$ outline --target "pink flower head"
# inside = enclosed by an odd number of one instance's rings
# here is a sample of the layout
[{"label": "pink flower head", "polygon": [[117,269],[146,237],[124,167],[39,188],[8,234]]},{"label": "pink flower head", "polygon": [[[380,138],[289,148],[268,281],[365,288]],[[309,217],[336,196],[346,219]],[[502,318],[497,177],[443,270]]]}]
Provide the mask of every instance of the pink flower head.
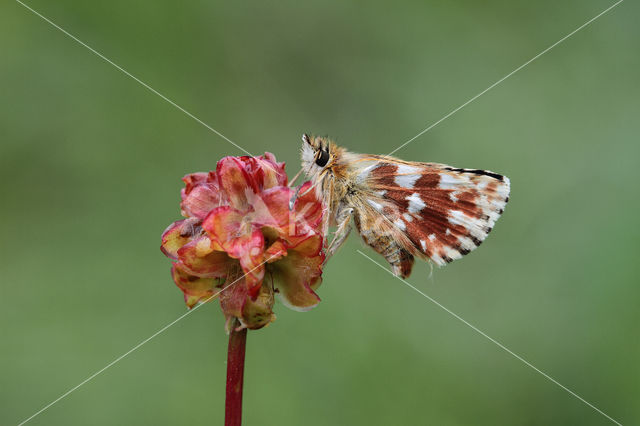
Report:
[{"label": "pink flower head", "polygon": [[191,174],[184,177],[185,187],[181,192],[181,210],[186,219],[174,222],[163,232],[161,250],[174,261],[172,271],[174,281],[183,292],[188,308],[218,296],[229,326],[236,317],[244,328],[259,329],[276,318],[272,311],[275,293],[291,309],[308,310],[321,301],[314,291],[320,284],[324,258],[321,225],[323,211],[321,202],[316,198],[314,191],[305,192],[308,182],[303,185],[291,210],[288,204],[295,191],[288,187],[283,163],[277,163],[271,152],[259,157],[225,157],[218,162],[215,171]]}]

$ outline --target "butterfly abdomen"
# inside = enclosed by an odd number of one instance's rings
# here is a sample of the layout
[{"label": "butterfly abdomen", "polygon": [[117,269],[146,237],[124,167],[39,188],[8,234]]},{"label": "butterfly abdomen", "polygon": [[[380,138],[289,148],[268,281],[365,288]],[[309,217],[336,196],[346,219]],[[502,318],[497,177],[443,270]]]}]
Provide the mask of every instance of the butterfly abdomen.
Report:
[{"label": "butterfly abdomen", "polygon": [[403,278],[408,278],[411,272],[414,261],[414,256],[406,250],[394,239],[392,235],[380,233],[380,230],[373,227],[368,227],[362,223],[358,214],[354,215],[354,221],[357,229],[363,239],[363,241],[377,252],[382,255],[391,266],[394,274]]}]

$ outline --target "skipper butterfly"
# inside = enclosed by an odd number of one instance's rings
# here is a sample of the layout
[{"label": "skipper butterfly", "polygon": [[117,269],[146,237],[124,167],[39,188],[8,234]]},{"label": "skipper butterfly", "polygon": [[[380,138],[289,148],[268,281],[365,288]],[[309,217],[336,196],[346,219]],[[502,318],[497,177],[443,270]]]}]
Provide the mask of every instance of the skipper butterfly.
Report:
[{"label": "skipper butterfly", "polygon": [[405,278],[410,275],[415,257],[430,261],[440,267],[469,253],[481,244],[503,212],[510,194],[510,182],[507,177],[487,170],[456,168],[442,164],[405,161],[388,156],[351,153],[328,139],[304,134],[301,153],[302,169],[312,183],[308,190],[315,190],[326,211],[323,229],[326,236],[330,224],[337,228],[327,248],[327,259],[336,252],[346,239],[351,229],[351,217],[365,243],[383,256],[391,266],[395,275]]}]

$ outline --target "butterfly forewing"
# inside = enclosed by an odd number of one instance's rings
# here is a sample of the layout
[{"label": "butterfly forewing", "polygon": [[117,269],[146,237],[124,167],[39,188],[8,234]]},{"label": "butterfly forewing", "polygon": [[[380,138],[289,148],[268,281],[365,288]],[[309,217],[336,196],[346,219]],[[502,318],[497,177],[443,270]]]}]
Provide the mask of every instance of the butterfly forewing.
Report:
[{"label": "butterfly forewing", "polygon": [[485,170],[456,168],[441,164],[409,162],[374,156],[362,156],[358,162],[359,170],[357,179],[367,189],[365,203],[383,216],[400,232],[405,234],[413,246],[408,248],[413,254],[430,259],[439,266],[461,257],[478,247],[493,228],[495,222],[501,215],[509,197],[510,183],[507,177]]}]

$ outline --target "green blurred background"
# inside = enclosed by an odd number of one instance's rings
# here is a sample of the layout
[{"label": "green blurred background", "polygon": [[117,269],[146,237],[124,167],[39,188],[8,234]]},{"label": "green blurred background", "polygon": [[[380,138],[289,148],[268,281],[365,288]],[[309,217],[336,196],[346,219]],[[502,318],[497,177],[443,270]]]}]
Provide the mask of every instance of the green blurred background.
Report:
[{"label": "green blurred background", "polygon": [[[180,292],[171,281],[168,261],[159,250],[160,232],[179,215],[180,178],[188,172],[210,170],[220,157],[241,152],[14,1],[0,5],[0,202],[0,424],[16,424],[186,311]],[[640,396],[638,171],[640,6],[626,1],[397,153],[401,158],[496,170],[512,178],[512,197],[504,215],[481,250],[431,275],[427,264],[417,266],[410,282],[623,424],[640,424]],[[292,174],[299,169],[298,149],[302,132],[328,134],[355,152],[387,153],[612,4],[608,1],[419,1],[398,3],[342,1],[155,2],[150,0],[97,2],[30,0],[28,4],[252,153],[274,152]],[[355,251],[363,244],[355,234],[326,268],[319,294],[324,301],[310,313],[297,313],[277,304],[278,320],[266,329],[249,333],[244,412],[246,425],[357,424],[380,425],[487,425],[610,424],[607,419],[389,275]],[[223,419],[226,342],[218,303],[199,309],[30,422],[34,425],[220,425]]]}]

